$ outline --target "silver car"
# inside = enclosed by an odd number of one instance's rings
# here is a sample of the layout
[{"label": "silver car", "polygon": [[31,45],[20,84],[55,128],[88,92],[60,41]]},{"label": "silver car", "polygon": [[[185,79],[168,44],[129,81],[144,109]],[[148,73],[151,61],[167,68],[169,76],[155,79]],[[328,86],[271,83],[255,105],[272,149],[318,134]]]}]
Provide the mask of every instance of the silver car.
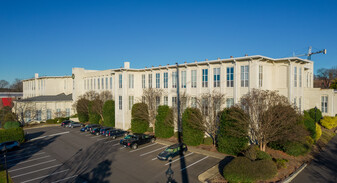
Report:
[{"label": "silver car", "polygon": [[81,127],[82,125],[82,124],[78,122],[72,122],[74,121],[70,122],[67,126],[68,128]]}]

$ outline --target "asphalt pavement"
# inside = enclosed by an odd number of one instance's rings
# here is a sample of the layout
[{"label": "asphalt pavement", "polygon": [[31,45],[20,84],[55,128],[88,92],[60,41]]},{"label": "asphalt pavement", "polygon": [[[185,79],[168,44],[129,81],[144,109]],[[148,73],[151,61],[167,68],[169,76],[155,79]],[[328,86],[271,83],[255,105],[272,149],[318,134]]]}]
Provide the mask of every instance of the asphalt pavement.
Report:
[{"label": "asphalt pavement", "polygon": [[[166,161],[161,161],[156,158],[157,154],[166,148],[166,145],[155,143],[150,143],[139,146],[138,149],[134,150],[119,145],[119,139],[114,139],[106,137],[92,135],[86,132],[80,132],[78,127],[73,129],[58,127],[45,127],[25,130],[30,141],[22,145],[19,150],[8,153],[9,172],[14,182],[22,182],[24,183],[33,182],[101,182],[105,183],[112,182],[155,182],[166,182],[167,178],[165,173],[171,164]],[[172,178],[179,182],[198,182],[198,175],[217,164],[220,160],[216,158],[188,151],[184,156],[172,158],[171,167],[174,173]]]},{"label": "asphalt pavement", "polygon": [[323,152],[319,153],[303,171],[293,179],[292,183],[336,183],[337,181],[337,136],[335,136],[328,144]]}]

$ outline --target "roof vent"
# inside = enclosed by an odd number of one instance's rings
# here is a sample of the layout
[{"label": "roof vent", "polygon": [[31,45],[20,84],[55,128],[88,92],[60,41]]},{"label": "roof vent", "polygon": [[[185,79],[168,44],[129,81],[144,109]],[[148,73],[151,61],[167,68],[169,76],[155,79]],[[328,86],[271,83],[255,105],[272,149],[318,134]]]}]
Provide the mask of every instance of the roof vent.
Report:
[{"label": "roof vent", "polygon": [[35,78],[38,78],[39,76],[39,74],[37,73],[35,73]]},{"label": "roof vent", "polygon": [[124,67],[125,69],[129,69],[130,67],[130,62],[124,62]]}]

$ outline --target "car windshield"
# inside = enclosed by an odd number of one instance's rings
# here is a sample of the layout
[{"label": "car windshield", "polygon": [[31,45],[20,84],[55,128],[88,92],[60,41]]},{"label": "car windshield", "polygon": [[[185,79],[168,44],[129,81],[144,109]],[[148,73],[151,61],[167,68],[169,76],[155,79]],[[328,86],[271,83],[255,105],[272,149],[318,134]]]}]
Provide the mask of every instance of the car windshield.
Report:
[{"label": "car windshield", "polygon": [[173,152],[173,149],[171,148],[166,148],[165,151],[168,152]]},{"label": "car windshield", "polygon": [[124,138],[125,139],[135,138],[134,137],[133,135],[129,135]]}]

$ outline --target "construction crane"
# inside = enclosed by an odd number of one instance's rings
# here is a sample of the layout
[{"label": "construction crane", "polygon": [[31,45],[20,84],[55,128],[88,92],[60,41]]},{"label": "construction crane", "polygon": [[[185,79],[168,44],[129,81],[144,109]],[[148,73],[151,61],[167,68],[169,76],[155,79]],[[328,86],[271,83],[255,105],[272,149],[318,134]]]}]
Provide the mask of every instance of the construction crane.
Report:
[{"label": "construction crane", "polygon": [[327,50],[325,49],[319,51],[313,52],[312,51],[312,47],[310,46],[308,50],[308,53],[307,54],[297,55],[293,55],[296,57],[307,56],[307,60],[311,60],[311,55],[316,54],[322,53],[325,54],[327,53]]}]

